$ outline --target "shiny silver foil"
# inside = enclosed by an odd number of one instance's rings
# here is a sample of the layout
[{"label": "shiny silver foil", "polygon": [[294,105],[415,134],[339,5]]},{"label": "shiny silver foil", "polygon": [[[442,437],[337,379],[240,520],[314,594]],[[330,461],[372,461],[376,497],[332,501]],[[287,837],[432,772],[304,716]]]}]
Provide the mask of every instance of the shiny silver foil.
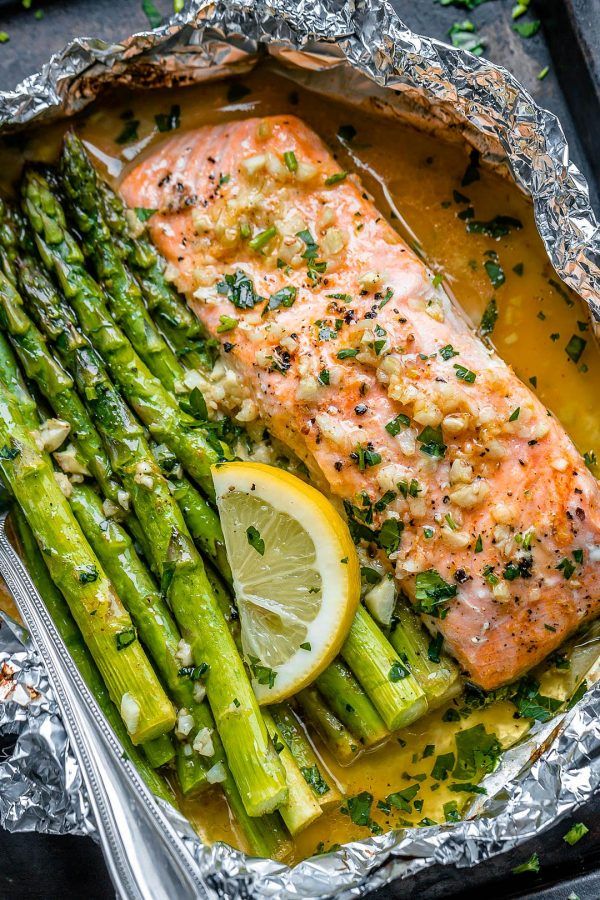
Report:
[{"label": "shiny silver foil", "polygon": [[[86,37],[72,42],[40,71],[10,92],[0,93],[0,126],[5,130],[79,111],[106,86],[148,87],[191,83],[245,70],[264,57],[287,76],[323,94],[389,116],[397,116],[477,146],[485,160],[508,175],[531,197],[538,228],[557,274],[587,302],[592,320],[600,331],[600,229],[591,210],[586,182],[571,161],[561,126],[552,114],[538,106],[511,74],[487,61],[409,31],[384,0],[355,0],[344,4],[330,0],[192,0],[187,9],[157,31],[140,33],[112,46]],[[600,684],[595,684],[573,710],[531,730],[526,741],[505,753],[500,769],[486,779],[488,794],[473,806],[469,819],[454,825],[407,829],[349,844],[339,852],[306,860],[293,869],[270,860],[254,860],[220,843],[209,848],[193,837],[176,811],[170,810],[216,895],[289,898],[354,897],[435,863],[466,867],[509,849],[551,825],[588,799],[600,783]],[[10,830],[35,830],[93,835],[95,829],[79,773],[45,675],[23,629],[0,616],[0,737],[14,736],[15,745],[0,763],[0,823]]]}]

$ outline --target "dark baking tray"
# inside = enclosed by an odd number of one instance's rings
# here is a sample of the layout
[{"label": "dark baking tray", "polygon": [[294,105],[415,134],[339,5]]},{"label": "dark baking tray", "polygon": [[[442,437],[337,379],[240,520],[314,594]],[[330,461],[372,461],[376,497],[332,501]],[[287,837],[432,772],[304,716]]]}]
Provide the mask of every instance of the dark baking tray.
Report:
[{"label": "dark baking tray", "polygon": [[[538,102],[559,116],[571,148],[571,155],[588,180],[595,210],[600,208],[600,0],[532,0],[531,15],[542,18],[542,29],[532,40],[524,40],[513,32],[510,12],[515,0],[487,1],[471,13],[459,8],[442,6],[430,0],[392,0],[402,19],[413,29],[445,40],[450,24],[470,16],[487,39],[486,56],[514,72]],[[374,900],[442,900],[468,900],[485,895],[488,900],[509,900],[516,897],[540,900],[567,900],[573,894],[581,900],[600,900],[600,795],[567,820],[517,850],[472,869],[460,870],[439,866],[421,872],[408,881],[396,883],[372,895]],[[83,34],[117,40],[148,25],[139,0],[64,0],[57,2],[33,0],[32,9],[26,11],[20,2],[0,0],[0,29],[9,32],[10,42],[0,45],[0,90],[10,89],[38,68],[71,38]],[[0,900],[105,900],[114,896],[99,850],[89,839],[3,832],[0,836]],[[583,821],[591,831],[578,845],[571,847],[561,839],[574,821]],[[537,851],[542,865],[539,874],[512,875],[511,869]],[[166,14],[172,6],[168,0],[155,0],[157,7]],[[34,19],[34,8],[44,8],[43,20]],[[548,65],[549,73],[542,81],[536,76]]]}]

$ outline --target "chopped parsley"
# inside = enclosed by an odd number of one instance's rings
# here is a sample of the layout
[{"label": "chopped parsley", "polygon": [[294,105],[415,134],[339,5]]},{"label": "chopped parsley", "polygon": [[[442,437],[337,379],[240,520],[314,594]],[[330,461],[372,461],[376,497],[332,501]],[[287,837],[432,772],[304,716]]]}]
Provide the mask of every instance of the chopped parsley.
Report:
[{"label": "chopped parsley", "polygon": [[411,673],[405,664],[399,660],[393,662],[388,674],[388,680],[394,683],[404,679]]},{"label": "chopped parsley", "polygon": [[566,557],[564,557],[555,568],[563,573],[564,580],[569,580],[574,573],[576,567],[574,563]]},{"label": "chopped parsley", "polygon": [[417,441],[421,443],[421,452],[435,458],[443,458],[446,450],[446,446],[443,442],[443,437],[441,427],[426,426],[417,437]]},{"label": "chopped parsley", "polygon": [[191,414],[197,419],[201,421],[206,421],[208,418],[208,411],[205,399],[199,388],[194,387],[189,395],[189,405]]},{"label": "chopped parsley", "polygon": [[311,651],[312,647],[310,642],[304,642],[299,645],[300,649],[302,649],[306,651]]},{"label": "chopped parsley", "polygon": [[386,803],[388,807],[394,807],[404,812],[409,813],[411,812],[411,807],[410,805],[420,790],[420,783],[415,783],[399,791],[393,792],[386,797]]},{"label": "chopped parsley", "polygon": [[401,432],[403,428],[406,428],[410,426],[410,419],[407,415],[400,413],[385,425],[385,429],[390,435],[395,436]]},{"label": "chopped parsley", "polygon": [[351,458],[357,462],[360,471],[365,471],[367,468],[376,466],[381,463],[381,454],[374,450],[369,443],[365,446],[358,444],[355,450],[350,454]]},{"label": "chopped parsley", "polygon": [[373,801],[373,795],[366,791],[364,791],[353,797],[349,797],[346,802],[347,806],[347,810],[342,809],[342,811],[346,811],[354,825],[369,827],[371,823],[371,809]]},{"label": "chopped parsley", "polygon": [[483,551],[483,542],[481,534],[479,534],[476,541],[475,545],[474,550],[475,553],[479,553]]},{"label": "chopped parsley", "polygon": [[512,270],[516,275],[520,277],[523,275],[524,271],[524,264],[521,262],[513,266]]},{"label": "chopped parsley", "polygon": [[387,519],[383,524],[379,532],[378,539],[379,546],[389,555],[397,551],[400,544],[401,536],[404,527],[402,523],[395,519]]},{"label": "chopped parsley", "polygon": [[428,646],[428,659],[434,663],[439,663],[443,644],[443,635],[439,631],[436,636],[431,639]]},{"label": "chopped parsley", "polygon": [[227,296],[236,308],[241,309],[251,309],[258,303],[264,299],[255,293],[253,283],[249,276],[239,268],[234,274],[226,274],[223,280],[217,283],[217,290],[220,295]]},{"label": "chopped parsley", "polygon": [[87,565],[85,566],[77,567],[78,579],[79,583],[83,585],[97,581],[99,573],[95,565]]},{"label": "chopped parsley", "polygon": [[128,118],[125,122],[120,133],[115,140],[120,145],[131,143],[138,138],[138,129],[140,122],[134,118]]},{"label": "chopped parsley", "polygon": [[337,359],[342,360],[348,358],[352,358],[357,356],[359,351],[353,348],[344,348],[339,350],[337,354]]},{"label": "chopped parsley", "polygon": [[306,782],[317,796],[322,796],[328,792],[331,789],[321,774],[318,767],[315,763],[314,765],[301,767],[301,772]]},{"label": "chopped parsley", "polygon": [[453,777],[458,780],[464,780],[479,778],[482,774],[493,772],[499,761],[502,749],[499,741],[495,733],[488,733],[482,723],[456,733],[455,738],[457,754],[456,766],[453,772]]},{"label": "chopped parsley", "polygon": [[200,680],[209,670],[209,666],[205,661],[200,664],[181,667],[178,672],[178,677],[183,678],[188,678],[193,682]]},{"label": "chopped parsley", "polygon": [[451,752],[450,752],[437,756],[431,772],[431,777],[438,781],[446,781],[450,773],[454,769],[455,763],[455,754]]},{"label": "chopped parsley", "polygon": [[[461,180],[461,186],[465,187],[474,182],[480,180],[480,173],[479,169],[480,165],[480,154],[478,150],[472,149],[469,155],[469,163]],[[464,203],[469,201],[460,201]]]},{"label": "chopped parsley", "polygon": [[118,651],[122,650],[131,644],[136,640],[136,632],[134,627],[130,627],[116,634],[116,646]]},{"label": "chopped parsley", "polygon": [[485,337],[493,332],[498,318],[498,309],[496,301],[493,297],[487,305],[482,316],[479,327],[479,332],[481,336]]},{"label": "chopped parsley", "polygon": [[565,351],[569,357],[574,363],[578,363],[587,344],[587,341],[577,334],[573,334],[565,348]]},{"label": "chopped parsley", "polygon": [[246,529],[246,533],[248,544],[252,547],[263,557],[265,550],[265,544],[263,539],[261,538],[260,533],[255,527],[251,525]]},{"label": "chopped parsley", "polygon": [[513,411],[509,417],[508,421],[511,422],[518,420],[520,413],[520,407],[516,407]]},{"label": "chopped parsley", "polygon": [[170,109],[169,113],[160,113],[155,115],[155,121],[159,132],[167,132],[171,130],[177,130],[180,126],[180,118],[181,110],[179,104],[173,104]]},{"label": "chopped parsley", "polygon": [[20,449],[11,447],[5,445],[0,448],[0,460],[11,461],[17,458],[20,454]]},{"label": "chopped parsley", "polygon": [[414,478],[409,482],[403,479],[397,483],[398,490],[404,498],[411,497],[415,498],[418,496],[422,489],[419,482]]},{"label": "chopped parsley", "polygon": [[517,708],[518,715],[522,718],[534,719],[543,722],[549,721],[561,706],[561,700],[539,694],[539,683],[531,678],[522,678],[518,685],[517,692],[511,699]]},{"label": "chopped parsley", "polygon": [[470,384],[474,383],[476,379],[476,373],[463,366],[459,364],[454,364],[454,368],[456,372],[456,376],[458,379]]},{"label": "chopped parsley", "polygon": [[487,273],[491,283],[494,288],[498,288],[505,283],[505,275],[501,265],[497,260],[489,259],[484,262],[484,267]]},{"label": "chopped parsley", "polygon": [[264,685],[268,685],[269,689],[273,689],[277,675],[277,673],[269,667],[261,664],[258,658],[249,655],[248,660],[252,673],[258,684]]},{"label": "chopped parsley", "polygon": [[134,211],[139,221],[144,222],[144,223],[149,220],[151,216],[155,214],[158,210],[151,208],[147,208],[135,207]]},{"label": "chopped parsley", "polygon": [[512,229],[519,230],[523,227],[521,221],[513,217],[504,215],[499,215],[488,221],[470,220],[467,224],[467,232],[481,234],[491,237],[497,240],[509,234]]},{"label": "chopped parsley", "polygon": [[317,380],[320,384],[325,385],[330,385],[330,374],[329,369],[323,368],[318,375]]},{"label": "chopped parsley", "polygon": [[294,304],[297,296],[297,288],[291,285],[287,285],[282,288],[270,296],[269,300],[263,311],[263,315],[270,311],[280,308],[280,307],[289,308]]},{"label": "chopped parsley", "polygon": [[457,595],[457,587],[445,581],[436,570],[430,569],[424,572],[417,574],[415,584],[415,598],[418,611],[442,619],[447,615],[448,609],[447,602]]},{"label": "chopped parsley", "polygon": [[438,351],[440,356],[446,361],[460,354],[454,349],[452,345],[448,344],[443,347]]}]

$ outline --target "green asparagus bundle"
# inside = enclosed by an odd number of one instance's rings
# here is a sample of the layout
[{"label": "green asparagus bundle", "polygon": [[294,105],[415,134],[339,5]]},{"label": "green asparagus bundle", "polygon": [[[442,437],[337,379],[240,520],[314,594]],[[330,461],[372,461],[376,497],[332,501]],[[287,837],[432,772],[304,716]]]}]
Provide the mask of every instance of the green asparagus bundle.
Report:
[{"label": "green asparagus bundle", "polygon": [[64,599],[51,580],[48,570],[27,522],[19,507],[15,506],[11,513],[11,521],[15,527],[21,550],[28,571],[44,603],[70,654],[85,682],[115,733],[124,751],[132,762],[151,791],[158,797],[174,804],[173,793],[164,778],[155,772],[132,742],[117,709],[111,700],[101,676],[82,638],[79,630]]},{"label": "green asparagus bundle", "polygon": [[85,269],[82,253],[67,228],[63,210],[46,179],[30,170],[26,174],[23,184],[24,208],[35,233],[38,250],[46,266],[55,272],[65,295],[75,311],[82,328],[106,363],[112,376],[128,402],[158,443],[164,443],[176,454],[186,469],[210,496],[213,491],[210,466],[222,458],[224,452],[205,437],[196,418],[182,411],[177,401],[150,372],[109,313],[100,287]]},{"label": "green asparagus bundle", "polygon": [[97,361],[90,365],[90,353],[81,348],[84,340],[71,321],[69,331],[58,345],[64,358],[69,360],[82,397],[86,398],[96,426],[101,434],[114,470],[120,475],[146,534],[156,568],[160,573],[163,586],[185,639],[190,644],[196,665],[209,665],[206,681],[208,696],[231,768],[249,813],[257,816],[275,808],[285,800],[287,790],[282,768],[270,743],[242,663],[214,598],[201,561],[187,530],[180,511],[150,451],[142,429],[134,419]]},{"label": "green asparagus bundle", "polygon": [[[116,503],[126,501],[120,486],[114,478],[109,461],[87,412],[74,386],[72,378],[56,361],[48,351],[44,338],[24,310],[21,297],[15,288],[0,271],[0,308],[3,314],[0,325],[9,335],[27,377],[35,383],[51,405],[57,417],[70,425],[71,433],[77,437],[78,474],[91,474],[97,479],[105,495]],[[38,272],[31,261],[20,264],[19,279],[27,288],[32,305],[44,309],[44,300],[54,294],[54,288],[43,275]]]},{"label": "green asparagus bundle", "polygon": [[[100,498],[87,485],[71,485],[70,503],[87,538],[93,546],[121,596],[127,600],[143,640],[147,643],[159,668],[167,671],[167,681],[176,682],[172,694],[178,702],[187,704],[197,724],[208,732],[214,751],[210,759],[211,776],[204,771],[210,767],[198,765],[201,757],[193,752],[178,754],[178,777],[185,796],[211,784],[209,777],[220,784],[236,817],[236,824],[243,842],[252,854],[280,858],[286,857],[289,850],[287,839],[277,813],[257,818],[248,816],[228,766],[222,746],[208,707],[203,702],[200,716],[194,713],[199,686],[194,683],[195,667],[180,665],[174,659],[180,648],[179,637],[169,613],[152,580],[135,554],[128,536],[116,523],[105,518]],[[0,333],[0,378],[18,398],[32,428],[38,420],[35,404],[22,379],[12,352]],[[85,646],[74,622],[70,631],[68,608],[52,584],[55,595],[61,600],[62,608],[56,608],[56,599],[50,613],[54,616],[55,607],[60,628],[66,628],[69,636],[69,646],[74,645],[76,664],[83,652],[85,664]],[[173,758],[170,741],[164,735],[142,745],[152,768],[156,768]],[[96,669],[97,677],[94,690],[109,697]],[[181,727],[188,718],[184,714]],[[199,727],[190,737],[197,736]],[[160,635],[164,624],[165,636]]]},{"label": "green asparagus bundle", "polygon": [[17,403],[4,384],[0,384],[0,469],[22,510],[46,559],[52,579],[65,598],[108,688],[111,698],[118,708],[134,743],[138,744],[171,730],[175,720],[174,711],[142,649],[132,623],[95,555],[85,540],[57,483],[48,457],[39,452],[18,408]]}]

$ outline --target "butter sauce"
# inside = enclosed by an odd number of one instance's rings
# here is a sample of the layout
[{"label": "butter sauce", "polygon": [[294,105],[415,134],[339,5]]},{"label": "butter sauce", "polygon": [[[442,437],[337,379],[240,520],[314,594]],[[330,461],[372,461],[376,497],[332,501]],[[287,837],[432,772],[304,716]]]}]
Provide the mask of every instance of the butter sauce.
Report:
[{"label": "butter sauce", "polygon": [[[77,127],[107,178],[117,183],[132,161],[163,136],[156,125],[178,122],[183,129],[250,116],[293,112],[313,127],[336,153],[343,168],[358,170],[379,209],[443,279],[444,285],[477,328],[492,297],[496,300],[498,316],[491,338],[499,353],[558,417],[582,453],[600,457],[600,417],[597,401],[600,391],[600,351],[592,335],[583,303],[563,286],[548,261],[535,227],[531,204],[510,182],[471,163],[471,181],[464,177],[469,163],[469,150],[417,131],[405,124],[378,119],[317,96],[262,67],[240,80],[215,82],[192,88],[131,93],[122,91],[105,96],[77,118]],[[346,768],[337,765],[315,738],[315,747],[324,765],[348,798],[365,791],[373,795],[369,826],[354,824],[345,806],[328,811],[294,840],[293,862],[340,843],[369,836],[374,823],[385,830],[402,824],[445,820],[444,805],[454,800],[461,810],[473,795],[451,792],[452,775],[440,781],[430,775],[438,755],[456,751],[455,732],[481,724],[507,748],[528,732],[530,720],[515,717],[515,706],[506,699],[468,712],[461,697],[451,703],[453,722],[444,708],[434,712]],[[4,190],[10,190],[25,159],[55,161],[66,123],[57,123],[0,144],[0,168]],[[195,801],[182,801],[182,807],[205,841],[221,840],[243,847],[221,793],[213,790]],[[593,637],[581,641],[569,671],[549,665],[539,677],[542,693],[563,699],[570,695],[598,652]],[[499,238],[467,231],[469,221],[490,223],[505,215],[522,223]],[[378,809],[377,802],[416,783],[418,788],[409,811]]]}]

